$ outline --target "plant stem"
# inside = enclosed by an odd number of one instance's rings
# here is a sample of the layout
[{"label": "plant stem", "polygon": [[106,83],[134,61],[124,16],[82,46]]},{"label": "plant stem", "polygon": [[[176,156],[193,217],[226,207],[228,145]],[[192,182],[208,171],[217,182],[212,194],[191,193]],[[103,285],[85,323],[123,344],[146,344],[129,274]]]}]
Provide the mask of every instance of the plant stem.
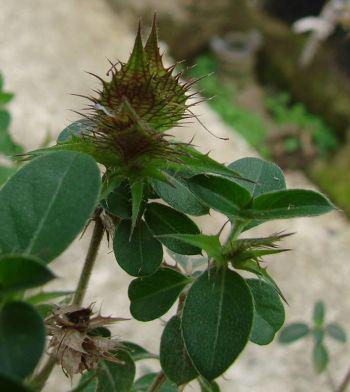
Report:
[{"label": "plant stem", "polygon": [[85,295],[92,271],[96,258],[101,241],[103,237],[104,231],[104,227],[101,218],[97,217],[95,221],[95,224],[88,251],[83,269],[81,273],[80,277],[75,294],[73,300],[71,304],[81,306]]},{"label": "plant stem", "polygon": [[343,380],[340,385],[337,389],[336,392],[345,392],[350,383],[350,368],[349,368]]},{"label": "plant stem", "polygon": [[[73,300],[72,304],[80,306],[84,298],[93,267],[95,262],[98,251],[104,232],[104,227],[101,218],[98,216],[95,221],[95,224],[88,251],[85,261],[83,269],[81,273],[75,294]],[[45,364],[41,370],[28,384],[36,391],[41,391],[50,375],[56,363],[56,359],[54,356],[50,356]]]},{"label": "plant stem", "polygon": [[29,387],[38,392],[42,390],[46,383],[56,363],[56,358],[52,356],[50,356],[41,370],[30,382],[29,380]]},{"label": "plant stem", "polygon": [[147,392],[158,392],[166,380],[166,377],[163,371],[160,371],[159,373],[151,385],[148,389]]}]

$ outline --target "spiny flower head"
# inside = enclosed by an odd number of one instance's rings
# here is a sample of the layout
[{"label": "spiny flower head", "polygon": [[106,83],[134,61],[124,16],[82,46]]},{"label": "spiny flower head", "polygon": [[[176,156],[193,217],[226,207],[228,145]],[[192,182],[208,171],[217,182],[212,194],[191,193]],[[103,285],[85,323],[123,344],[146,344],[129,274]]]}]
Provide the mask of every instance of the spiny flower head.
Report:
[{"label": "spiny flower head", "polygon": [[169,135],[163,132],[180,124],[182,120],[192,117],[189,107],[194,104],[186,104],[189,97],[187,93],[194,80],[183,84],[180,80],[183,72],[173,75],[176,64],[170,67],[165,67],[159,51],[156,24],[154,20],[151,32],[145,46],[142,42],[140,25],[139,27],[132,52],[127,63],[120,62],[113,64],[107,74],[112,77],[109,82],[95,75],[101,81],[102,89],[95,91],[98,95],[87,97],[91,103],[88,108],[89,112],[86,116],[90,123],[87,132],[83,132],[83,139],[88,143],[96,147],[99,151],[98,155],[105,153],[101,163],[107,163],[106,167],[114,165],[108,164],[108,160],[113,159],[116,167],[121,168],[129,177],[141,172],[146,168],[159,165],[160,161],[176,161],[178,155],[182,153],[178,147],[182,144],[172,142]]}]

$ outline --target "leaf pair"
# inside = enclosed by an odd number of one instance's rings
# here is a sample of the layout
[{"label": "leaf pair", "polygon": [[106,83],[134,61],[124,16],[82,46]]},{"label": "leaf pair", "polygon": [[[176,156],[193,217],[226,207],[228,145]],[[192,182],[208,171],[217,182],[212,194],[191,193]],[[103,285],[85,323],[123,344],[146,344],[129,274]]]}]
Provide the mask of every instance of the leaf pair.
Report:
[{"label": "leaf pair", "polygon": [[156,203],[151,203],[147,205],[144,220],[140,220],[132,231],[132,222],[128,220],[124,220],[117,225],[114,240],[114,250],[117,262],[126,272],[133,276],[146,276],[155,273],[160,266],[163,260],[163,251],[161,243],[174,252],[182,254],[198,254],[202,251],[200,248],[166,236],[176,233],[199,233],[199,229],[192,220],[185,215],[167,206]]},{"label": "leaf pair", "polygon": [[285,219],[297,217],[321,215],[335,208],[324,196],[314,191],[299,189],[285,189],[285,182],[281,170],[275,165],[256,158],[244,158],[228,166],[234,169],[241,175],[242,179],[229,180],[225,178],[203,175],[196,176],[188,180],[191,191],[207,206],[235,219],[240,219],[248,221],[264,221],[276,219]]}]

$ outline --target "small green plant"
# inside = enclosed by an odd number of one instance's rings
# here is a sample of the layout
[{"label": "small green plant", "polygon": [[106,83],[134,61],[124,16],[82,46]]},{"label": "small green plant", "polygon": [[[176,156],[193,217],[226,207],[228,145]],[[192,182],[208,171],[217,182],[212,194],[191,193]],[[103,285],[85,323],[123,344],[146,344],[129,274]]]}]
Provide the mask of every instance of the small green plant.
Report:
[{"label": "small green plant", "polygon": [[[339,143],[336,137],[330,128],[323,122],[321,118],[308,112],[304,105],[300,102],[292,104],[290,95],[287,93],[281,93],[273,96],[269,96],[266,100],[266,106],[276,123],[282,125],[288,124],[297,126],[299,129],[303,129],[311,133],[312,139],[319,155],[324,155],[336,149],[339,147]],[[300,140],[297,138],[291,138],[292,142],[288,142],[287,150],[293,143],[292,151],[294,151],[300,147]]]},{"label": "small green plant", "polygon": [[[95,96],[88,96],[88,113],[63,130],[54,146],[22,154],[22,158],[29,160],[0,190],[0,385],[2,390],[41,391],[54,367],[58,363],[67,377],[83,374],[75,391],[182,391],[190,381],[197,380],[203,391],[219,391],[215,381],[232,365],[249,341],[262,346],[270,343],[284,322],[283,293],[262,263],[264,256],[285,252],[278,245],[288,233],[274,233],[266,237],[250,237],[246,231],[271,220],[321,215],[335,208],[324,195],[310,190],[287,189],[282,170],[272,163],[256,158],[244,158],[225,166],[200,153],[191,145],[177,141],[167,131],[192,116],[189,89],[195,81],[181,82],[182,73],[174,75],[175,66],[164,68],[158,47],[155,22],[145,46],[139,29],[128,63],[111,64],[108,81],[97,76],[102,85]],[[177,310],[168,320],[160,338],[159,355],[152,354],[135,343],[112,338],[109,326],[125,319],[103,316],[84,301],[101,241],[105,235],[112,241],[116,263],[133,278],[128,289],[131,317],[143,323],[163,317],[176,302]],[[86,258],[76,289],[71,292],[52,292],[41,290],[43,285],[56,277],[49,268],[49,263],[59,256],[90,221],[94,226]],[[228,238],[223,238],[222,229],[217,233],[205,233],[207,228],[200,228],[190,217],[208,215],[211,208],[224,215],[230,228]],[[160,370],[134,381],[136,364],[147,358],[159,358]],[[46,346],[49,352],[49,360],[37,368]]]},{"label": "small green plant", "polygon": [[341,343],[345,343],[347,339],[346,333],[338,323],[330,322],[332,323],[326,323],[326,312],[324,303],[321,301],[315,302],[313,313],[312,325],[302,322],[297,322],[291,323],[282,329],[279,335],[279,342],[282,344],[289,344],[306,337],[312,337],[313,341],[312,360],[314,369],[317,374],[324,372],[327,368],[329,363],[329,353],[324,341],[329,337]]}]

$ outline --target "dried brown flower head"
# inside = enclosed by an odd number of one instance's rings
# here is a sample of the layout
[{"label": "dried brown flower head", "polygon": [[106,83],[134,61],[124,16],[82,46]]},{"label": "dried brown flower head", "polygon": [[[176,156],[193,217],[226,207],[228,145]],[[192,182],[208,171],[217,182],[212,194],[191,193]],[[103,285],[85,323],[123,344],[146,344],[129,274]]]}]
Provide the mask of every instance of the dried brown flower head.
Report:
[{"label": "dried brown flower head", "polygon": [[96,369],[99,361],[104,360],[121,363],[116,354],[110,353],[121,347],[119,340],[108,337],[101,336],[95,332],[102,327],[120,321],[127,320],[122,318],[104,317],[99,314],[93,314],[92,305],[86,308],[72,305],[55,309],[50,316],[46,318],[45,322],[48,334],[51,338],[49,348],[66,375],[70,377],[78,373],[82,373],[86,370],[91,370]]}]

